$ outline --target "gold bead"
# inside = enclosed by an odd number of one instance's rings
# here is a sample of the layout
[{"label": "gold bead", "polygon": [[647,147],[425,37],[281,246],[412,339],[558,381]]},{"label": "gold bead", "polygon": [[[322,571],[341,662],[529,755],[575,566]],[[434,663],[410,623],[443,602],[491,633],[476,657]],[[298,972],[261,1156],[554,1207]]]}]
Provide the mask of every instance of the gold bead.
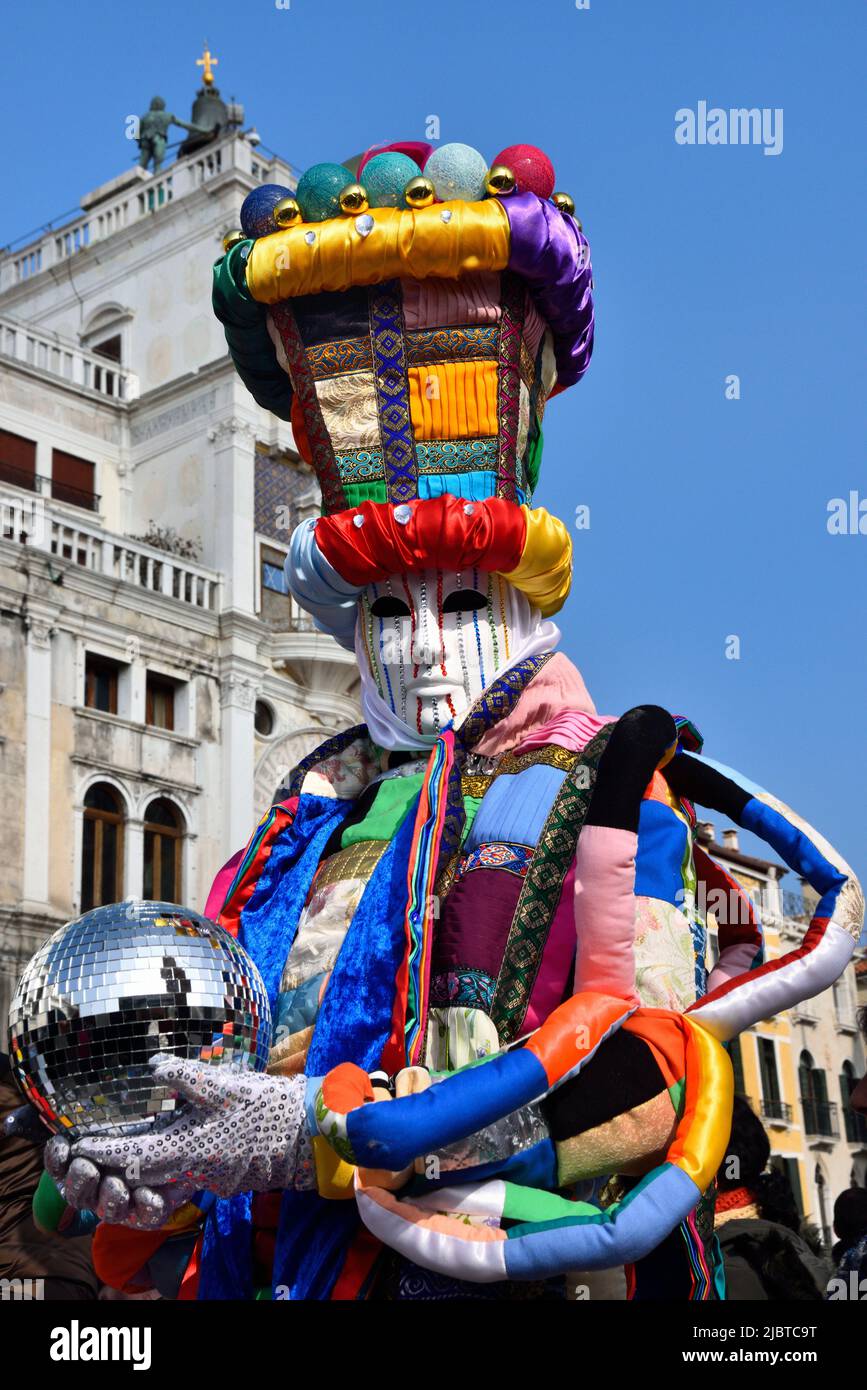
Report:
[{"label": "gold bead", "polygon": [[516,179],[514,173],[507,165],[495,165],[490,168],[485,179],[485,187],[488,194],[504,196],[513,193],[516,187]]},{"label": "gold bead", "polygon": [[233,247],[247,239],[243,231],[239,229],[233,229],[226,234],[223,238],[222,243],[224,253],[228,253]]},{"label": "gold bead", "polygon": [[281,229],[287,229],[292,227],[303,220],[301,208],[294,197],[288,197],[281,200],[274,205],[273,212],[274,223]]},{"label": "gold bead", "polygon": [[552,201],[561,213],[574,216],[575,212],[575,206],[574,201],[571,196],[564,192],[554,192],[552,195]]},{"label": "gold bead", "polygon": [[341,211],[346,215],[355,215],[367,211],[369,204],[367,192],[361,183],[349,183],[340,192],[338,201]]},{"label": "gold bead", "polygon": [[435,197],[435,191],[432,181],[424,175],[420,175],[411,179],[407,184],[404,190],[404,197],[408,206],[415,209],[423,208],[433,204]]}]

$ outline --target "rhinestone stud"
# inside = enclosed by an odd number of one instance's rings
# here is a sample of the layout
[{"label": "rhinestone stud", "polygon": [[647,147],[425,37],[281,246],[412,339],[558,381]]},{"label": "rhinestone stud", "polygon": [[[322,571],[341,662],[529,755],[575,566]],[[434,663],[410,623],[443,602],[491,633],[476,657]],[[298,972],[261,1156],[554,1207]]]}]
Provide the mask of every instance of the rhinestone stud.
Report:
[{"label": "rhinestone stud", "polygon": [[412,516],[412,508],[407,504],[400,504],[394,508],[394,518],[399,524],[404,525],[408,523]]},{"label": "rhinestone stud", "polygon": [[360,236],[366,237],[371,233],[374,228],[375,224],[373,217],[368,213],[363,213],[355,218],[355,227]]}]

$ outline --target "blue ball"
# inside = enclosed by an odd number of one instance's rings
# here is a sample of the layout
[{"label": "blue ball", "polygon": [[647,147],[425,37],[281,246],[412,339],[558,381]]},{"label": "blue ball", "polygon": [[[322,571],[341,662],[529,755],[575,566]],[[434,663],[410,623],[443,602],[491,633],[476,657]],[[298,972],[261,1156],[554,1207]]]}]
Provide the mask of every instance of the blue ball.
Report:
[{"label": "blue ball", "polygon": [[449,143],[436,148],[425,163],[424,172],[433,184],[437,198],[442,201],[456,200],[477,201],[484,197],[488,164],[482,155],[472,147],[459,143]]},{"label": "blue ball", "polygon": [[305,222],[319,222],[340,214],[339,194],[346,185],[355,182],[355,175],[345,166],[333,163],[322,163],[313,166],[302,175],[295,195],[303,214]]},{"label": "blue ball", "polygon": [[399,152],[384,152],[371,158],[365,165],[359,177],[368,194],[370,207],[405,207],[404,190],[408,182],[422,173],[419,165],[409,157]]},{"label": "blue ball", "polygon": [[292,196],[292,190],[284,186],[272,184],[263,184],[252,190],[243,201],[240,216],[241,226],[247,238],[257,238],[279,230],[273,218],[273,210],[276,204],[285,198]]}]

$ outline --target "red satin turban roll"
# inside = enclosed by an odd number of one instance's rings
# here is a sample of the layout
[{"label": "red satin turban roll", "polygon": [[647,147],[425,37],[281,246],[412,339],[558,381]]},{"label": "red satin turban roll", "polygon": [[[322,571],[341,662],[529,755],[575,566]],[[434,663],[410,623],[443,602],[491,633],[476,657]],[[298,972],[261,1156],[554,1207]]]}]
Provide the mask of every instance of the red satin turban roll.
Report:
[{"label": "red satin turban roll", "polygon": [[320,518],[315,525],[316,547],[342,579],[359,589],[392,575],[434,569],[458,572],[475,567],[501,575],[521,591],[545,618],[561,609],[571,585],[572,543],[565,525],[543,509],[531,509],[500,498],[470,501],[445,493],[438,497],[394,505],[366,500],[355,508]]},{"label": "red satin turban roll", "polygon": [[527,529],[524,512],[509,501],[497,498],[469,502],[446,493],[438,497],[397,505],[366,501],[355,508],[318,519],[315,531],[317,546],[341,577],[360,588],[391,575],[433,569],[460,571],[476,567],[492,572],[507,572],[516,569],[523,553]]}]

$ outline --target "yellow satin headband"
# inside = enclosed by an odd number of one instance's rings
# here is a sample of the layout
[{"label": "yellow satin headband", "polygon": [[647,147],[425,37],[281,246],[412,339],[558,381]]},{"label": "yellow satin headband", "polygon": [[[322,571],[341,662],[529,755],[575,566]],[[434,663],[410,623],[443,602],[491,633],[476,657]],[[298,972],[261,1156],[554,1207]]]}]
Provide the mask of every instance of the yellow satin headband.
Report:
[{"label": "yellow satin headband", "polygon": [[528,601],[539,610],[543,617],[549,617],[561,609],[570,591],[572,572],[572,544],[571,537],[564,523],[543,508],[531,509],[523,504],[521,508],[526,520],[526,537],[521,559],[517,567],[503,576],[527,597]]},{"label": "yellow satin headband", "polygon": [[[247,263],[246,285],[254,300],[271,305],[297,296],[345,290],[354,286],[378,284],[399,277],[422,280],[430,276],[455,279],[470,271],[505,269],[510,255],[510,231],[508,217],[499,200],[494,198],[474,203],[455,201],[418,209],[373,208],[364,216],[373,220],[373,234],[362,235],[357,226],[361,218],[341,217],[314,224],[303,224],[258,238],[252,245]],[[447,220],[448,235],[442,234]]]}]

